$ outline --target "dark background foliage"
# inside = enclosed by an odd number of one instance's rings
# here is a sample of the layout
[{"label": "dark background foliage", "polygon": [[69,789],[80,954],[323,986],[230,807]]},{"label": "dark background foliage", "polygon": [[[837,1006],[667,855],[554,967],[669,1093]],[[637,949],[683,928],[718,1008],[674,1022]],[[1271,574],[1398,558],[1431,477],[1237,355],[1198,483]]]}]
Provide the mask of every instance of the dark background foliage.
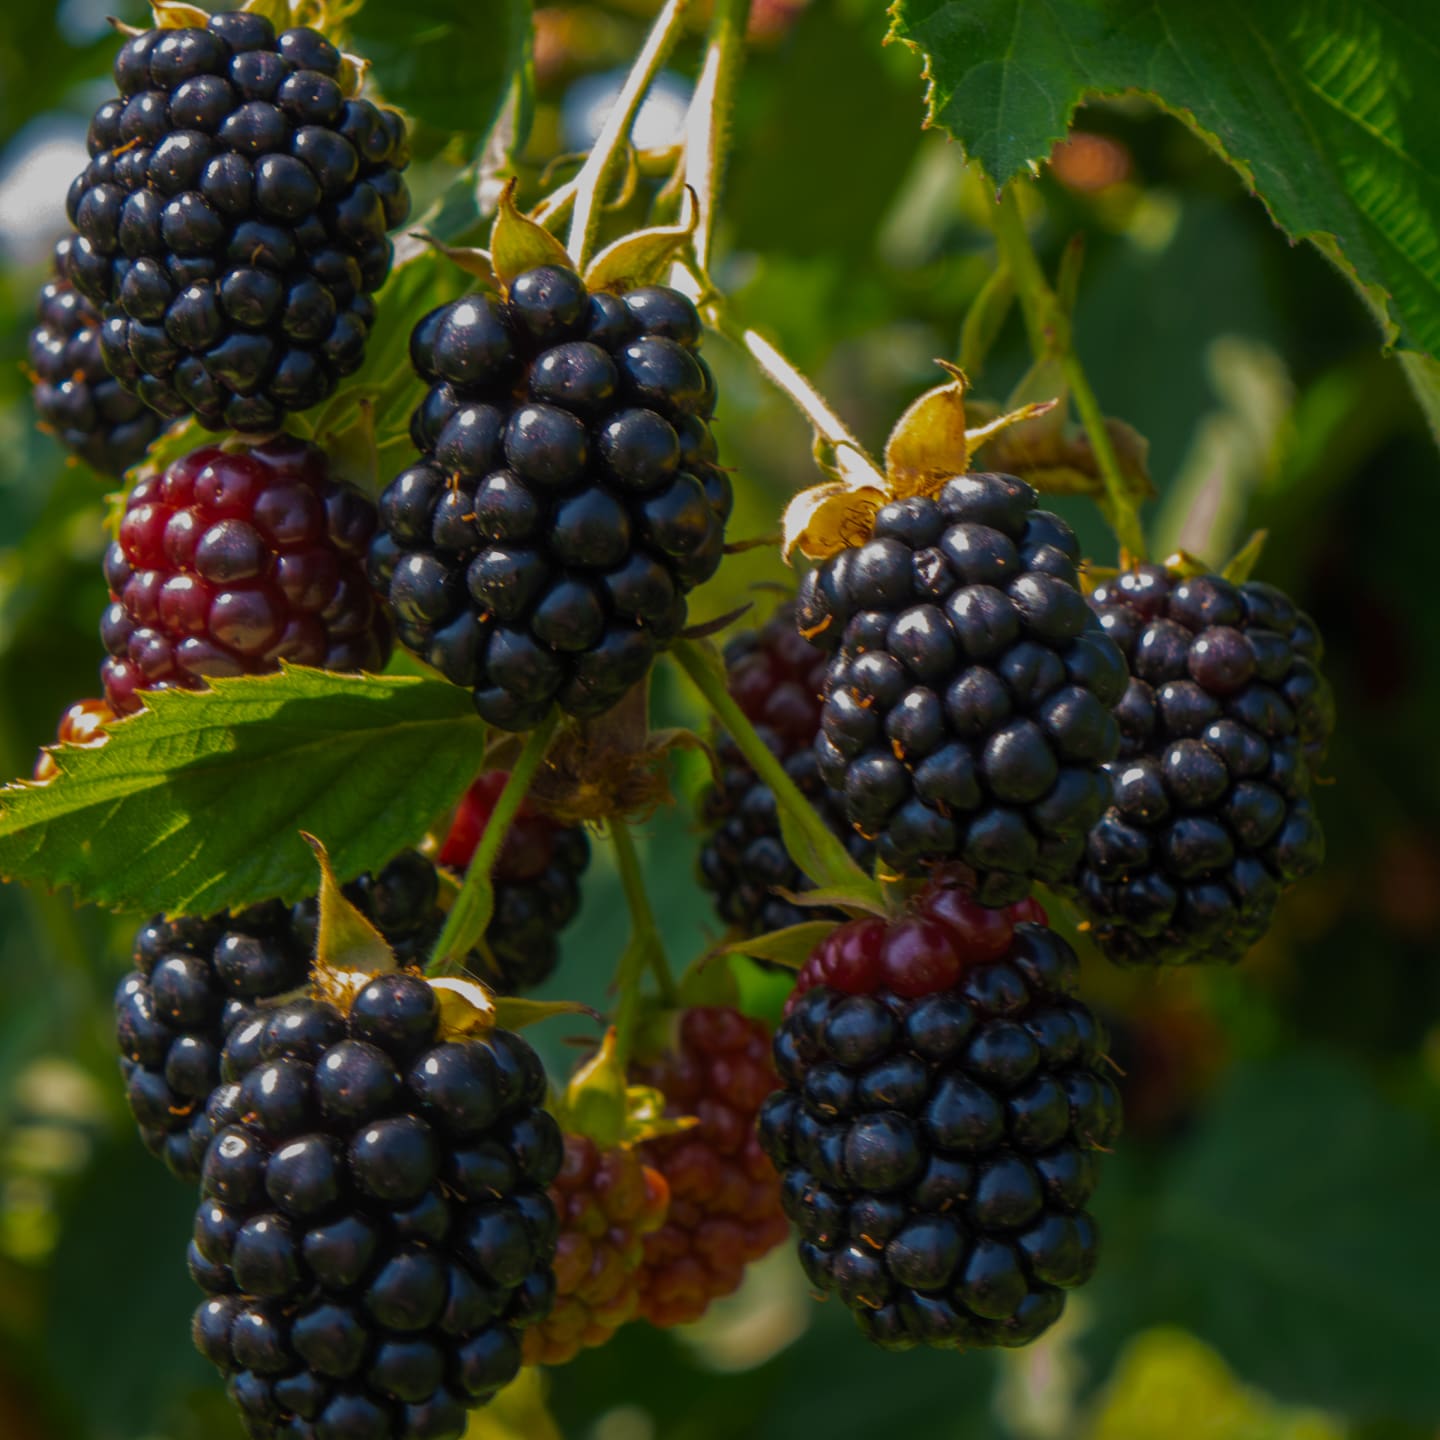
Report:
[{"label": "dark background foliage", "polygon": [[[1440,1225],[1440,762],[1440,595],[1434,564],[1440,497],[1434,445],[1396,362],[1381,355],[1377,327],[1343,277],[1312,246],[1292,246],[1224,163],[1177,120],[1143,101],[1084,107],[1042,185],[1037,240],[1049,265],[1072,232],[1086,237],[1077,344],[1105,408],[1147,435],[1159,497],[1146,516],[1155,551],[1184,547],[1219,562],[1260,525],[1271,531],[1260,573],[1292,590],[1324,628],[1341,721],[1319,805],[1331,844],[1328,867],[1288,899],[1273,934],[1237,971],[1124,977],[1086,956],[1089,990],[1111,1020],[1131,1120],[1097,1200],[1108,1247],[1099,1275],[1044,1344],[1017,1356],[887,1355],[867,1348],[838,1308],[813,1306],[788,1255],[763,1265],[749,1288],[693,1333],[664,1336],[639,1325],[550,1378],[549,1401],[562,1434],[599,1440],[714,1440],[798,1435],[944,1437],[1426,1437],[1440,1424]],[[191,1199],[142,1152],[124,1112],[109,1042],[109,1000],[134,925],[13,885],[0,890],[0,1434],[8,1440],[196,1440],[240,1433],[186,1331],[193,1295],[182,1259]],[[954,143],[923,130],[918,61],[900,47],[885,49],[878,5],[770,0],[742,85],[717,274],[744,318],[773,332],[870,443],[957,352],[962,318],[994,262],[982,211],[991,198]],[[0,41],[0,773],[24,775],[66,704],[96,690],[104,485],[33,428],[22,351],[64,189],[113,50],[99,3],[4,6]],[[437,193],[465,151],[437,128],[488,124],[515,7],[474,6],[462,44],[409,49],[405,29],[448,7],[373,0],[357,28],[374,43],[379,81],[421,114],[416,190]],[[543,10],[537,44],[538,102],[526,173],[582,142],[585,101],[639,43],[646,5],[615,2]],[[784,495],[811,480],[807,434],[746,361],[714,342],[723,398],[716,432],[742,491],[734,538],[773,531]],[[688,760],[678,770],[679,804],[658,814],[642,835],[653,894],[672,959],[690,959],[716,929],[693,880],[690,799],[704,777]],[[627,930],[618,881],[598,859],[554,994],[599,999]],[[772,550],[739,556],[694,603],[698,619],[723,613],[784,574]],[[1023,328],[1013,316],[975,385],[1001,399],[1026,369]],[[548,1435],[524,1396],[477,1422],[474,1434]],[[1114,547],[1092,508],[1065,500],[1092,557],[1111,563]],[[700,721],[668,672],[659,697],[676,719]],[[685,43],[671,70],[682,96],[699,49]],[[746,971],[749,1003],[774,1007],[774,986]],[[556,1064],[567,1055],[563,1020],[540,1031]]]}]

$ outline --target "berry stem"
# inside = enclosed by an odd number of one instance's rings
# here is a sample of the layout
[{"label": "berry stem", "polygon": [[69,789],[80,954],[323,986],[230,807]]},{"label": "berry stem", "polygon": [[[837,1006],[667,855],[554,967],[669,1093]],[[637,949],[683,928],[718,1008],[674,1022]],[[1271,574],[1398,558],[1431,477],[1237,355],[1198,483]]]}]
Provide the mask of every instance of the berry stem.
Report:
[{"label": "berry stem", "polygon": [[781,814],[782,836],[787,852],[802,873],[827,893],[841,892],[871,906],[883,906],[883,897],[875,881],[863,871],[798,788],[729,693],[723,675],[695,641],[681,641],[670,651],[741,751],[750,766],[772,790]]},{"label": "berry stem", "polygon": [[1073,331],[1069,314],[1050,285],[1031,242],[1019,204],[1017,183],[1005,186],[995,213],[994,231],[1003,258],[1014,276],[1031,348],[1036,360],[1056,355],[1100,469],[1107,503],[1102,507],[1124,553],[1133,562],[1146,558],[1145,538],[1133,496],[1127,487],[1102,411],[1073,344]]},{"label": "berry stem", "polygon": [[466,955],[481,939],[493,914],[494,894],[491,879],[493,868],[511,824],[522,803],[558,724],[558,712],[553,711],[526,739],[525,745],[503,788],[474,853],[462,885],[434,947],[427,968],[428,973],[440,973],[453,959]]},{"label": "berry stem", "polygon": [[744,42],[751,0],[716,0],[705,56],[687,116],[685,146],[685,181],[697,197],[698,225],[692,242],[695,261],[702,270],[708,267],[719,194],[722,187],[731,136],[735,92],[744,55]]},{"label": "berry stem", "polygon": [[638,854],[630,827],[618,817],[612,817],[608,827],[622,884],[631,918],[631,935],[618,965],[615,983],[618,997],[616,1017],[616,1057],[622,1073],[631,1053],[638,1016],[642,974],[648,965],[654,975],[664,1003],[669,1008],[676,1003],[677,991],[650,903]]},{"label": "berry stem", "polygon": [[691,0],[667,0],[611,109],[600,134],[575,181],[574,209],[566,247],[577,268],[582,272],[591,252],[605,189],[621,146],[628,143],[636,112],[675,41]]}]

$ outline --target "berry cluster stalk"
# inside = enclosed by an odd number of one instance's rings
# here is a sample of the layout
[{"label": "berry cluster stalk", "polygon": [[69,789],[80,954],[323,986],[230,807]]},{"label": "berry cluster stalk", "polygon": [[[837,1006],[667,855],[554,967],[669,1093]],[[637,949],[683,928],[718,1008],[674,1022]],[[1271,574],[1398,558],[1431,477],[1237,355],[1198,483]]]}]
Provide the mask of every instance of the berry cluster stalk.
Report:
[{"label": "berry cluster stalk", "polygon": [[691,249],[696,263],[702,271],[707,267],[728,150],[736,86],[744,54],[745,33],[750,9],[749,0],[716,0],[707,49],[687,117],[685,147],[685,182],[696,197],[698,216]]},{"label": "berry cluster stalk", "polygon": [[493,914],[494,894],[490,876],[510,826],[523,801],[556,728],[559,713],[552,709],[549,715],[529,736],[489,819],[427,966],[429,973],[440,973],[453,958],[466,955],[481,939]]},{"label": "berry cluster stalk", "polygon": [[1014,277],[1032,351],[1036,359],[1058,354],[1066,381],[1095,454],[1105,488],[1109,521],[1122,549],[1131,561],[1142,561],[1146,554],[1145,539],[1135,504],[1127,488],[1099,403],[1074,348],[1070,317],[1049,284],[1032,245],[1019,206],[1016,183],[1005,186],[995,216],[994,230],[1003,259]]},{"label": "berry cluster stalk", "polygon": [[653,972],[663,1001],[668,1007],[676,1002],[676,989],[645,886],[643,873],[632,832],[623,819],[616,817],[610,820],[609,830],[618,869],[631,917],[631,933],[617,970],[616,1057],[622,1072],[631,1054],[638,1015],[642,974],[647,967]]}]

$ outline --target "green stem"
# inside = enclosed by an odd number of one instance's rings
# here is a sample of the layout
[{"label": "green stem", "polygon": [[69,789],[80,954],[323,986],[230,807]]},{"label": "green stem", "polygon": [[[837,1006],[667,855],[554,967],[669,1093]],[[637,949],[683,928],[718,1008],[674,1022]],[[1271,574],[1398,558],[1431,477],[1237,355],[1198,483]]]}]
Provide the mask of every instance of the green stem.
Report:
[{"label": "green stem", "polygon": [[1126,485],[1102,410],[1074,347],[1070,318],[1049,284],[1029,237],[1019,206],[1016,183],[1005,186],[996,214],[995,233],[1002,255],[1014,275],[1031,349],[1037,360],[1052,356],[1059,357],[1063,374],[1096,457],[1106,495],[1107,518],[1123,551],[1132,561],[1144,560],[1146,552],[1144,535],[1135,502]]},{"label": "green stem", "polygon": [[858,866],[840,840],[804,796],[729,693],[722,675],[711,665],[705,652],[694,641],[681,641],[669,651],[699,691],[758,776],[771,788],[783,818],[791,823],[795,839],[788,829],[781,830],[789,855],[802,872],[823,889],[842,889],[880,904],[880,889]]},{"label": "green stem", "polygon": [[620,147],[628,142],[636,112],[675,41],[690,0],[667,0],[607,117],[602,131],[575,181],[574,209],[566,247],[577,269],[583,270],[589,257],[598,223],[602,199]]},{"label": "green stem", "polygon": [[466,955],[483,936],[494,910],[494,897],[491,879],[493,868],[511,824],[521,805],[558,724],[558,713],[553,711],[528,737],[522,751],[503,788],[471,860],[462,885],[431,954],[428,971],[435,974],[453,959]]},{"label": "green stem", "polygon": [[693,242],[696,261],[702,269],[708,267],[716,214],[730,145],[734,99],[743,58],[750,0],[716,0],[706,52],[689,113],[685,146],[685,180],[695,193],[699,210],[697,230]]},{"label": "green stem", "polygon": [[663,1001],[668,1007],[676,1004],[677,992],[645,886],[643,873],[633,835],[628,825],[620,818],[611,818],[609,832],[631,919],[631,934],[617,973],[616,1051],[622,1072],[631,1055],[637,1018],[642,975],[647,966],[652,970]]}]

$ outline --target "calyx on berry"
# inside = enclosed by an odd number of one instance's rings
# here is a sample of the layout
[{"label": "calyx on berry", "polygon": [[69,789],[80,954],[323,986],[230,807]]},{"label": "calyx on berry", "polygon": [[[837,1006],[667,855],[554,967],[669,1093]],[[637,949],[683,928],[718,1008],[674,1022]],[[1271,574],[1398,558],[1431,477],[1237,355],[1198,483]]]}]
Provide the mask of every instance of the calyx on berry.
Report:
[{"label": "calyx on berry", "polygon": [[[927,392],[912,403],[891,432],[886,446],[884,476],[872,469],[856,471],[802,491],[789,502],[783,520],[783,551],[788,559],[797,549],[810,559],[823,559],[868,540],[877,511],[887,502],[936,494],[948,479],[966,472],[973,452],[1009,427],[1049,412],[1056,405],[1053,400],[1026,404],[977,428],[967,429],[964,396],[968,383],[962,371],[944,361],[936,361],[953,379]],[[883,478],[883,488],[872,481]]]}]

